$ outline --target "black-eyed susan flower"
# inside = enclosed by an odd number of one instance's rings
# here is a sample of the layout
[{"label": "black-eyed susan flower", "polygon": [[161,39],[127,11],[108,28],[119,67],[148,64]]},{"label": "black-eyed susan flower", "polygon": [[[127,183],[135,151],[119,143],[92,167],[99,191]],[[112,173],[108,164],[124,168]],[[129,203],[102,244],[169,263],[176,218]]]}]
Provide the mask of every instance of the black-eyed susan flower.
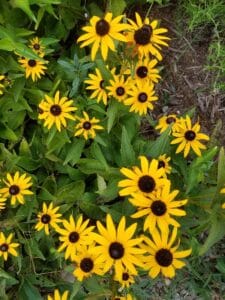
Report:
[{"label": "black-eyed susan flower", "polygon": [[158,28],[158,21],[156,20],[150,21],[150,18],[145,18],[143,22],[138,13],[135,13],[136,19],[136,24],[133,20],[129,19],[128,20],[131,25],[131,32],[127,32],[127,39],[128,43],[132,43],[136,47],[139,54],[141,58],[145,56],[145,57],[149,57],[149,54],[156,57],[158,60],[162,60],[162,56],[160,52],[162,48],[161,46],[168,46],[167,40],[169,40],[169,38],[161,34],[165,34],[168,30],[164,28]]},{"label": "black-eyed susan flower", "polygon": [[109,298],[112,300],[135,300],[136,298],[130,294],[128,294],[124,296],[120,296],[116,295],[115,297]]},{"label": "black-eyed susan flower", "polygon": [[[225,188],[222,188],[220,191],[220,193],[225,194]],[[222,206],[223,209],[225,209],[225,203],[223,203]]]},{"label": "black-eyed susan flower", "polygon": [[146,81],[147,82],[143,82],[137,81],[136,84],[132,85],[130,89],[128,91],[129,97],[125,100],[122,102],[126,105],[130,106],[130,112],[134,111],[140,115],[146,115],[148,109],[153,110],[153,106],[152,102],[158,100],[158,97],[154,95],[155,93],[154,89],[154,85],[150,82]]},{"label": "black-eyed susan flower", "polygon": [[114,276],[114,280],[119,282],[122,288],[129,288],[129,286],[133,284],[134,282],[135,284],[134,274],[133,274],[125,268],[124,267],[122,274],[119,275],[121,276],[116,275]]},{"label": "black-eyed susan flower", "polygon": [[180,207],[186,204],[188,200],[187,199],[179,200],[174,200],[180,191],[176,190],[170,191],[170,182],[154,193],[150,194],[148,197],[138,194],[134,194],[132,198],[128,200],[135,206],[136,206],[138,211],[131,216],[134,218],[141,218],[145,216],[144,227],[145,232],[148,228],[151,233],[153,233],[157,224],[159,228],[160,228],[162,232],[167,229],[170,224],[175,227],[179,227],[180,225],[172,216],[185,216],[186,212]]},{"label": "black-eyed susan flower", "polygon": [[4,75],[0,75],[0,94],[1,96],[4,92],[4,87],[5,89],[4,84],[5,76]]},{"label": "black-eyed susan flower", "polygon": [[77,254],[73,256],[73,261],[75,261],[76,265],[73,275],[80,281],[82,281],[87,278],[93,275],[94,274],[100,275],[104,275],[103,267],[103,263],[101,258],[98,253],[95,252],[95,246],[93,243],[92,245],[86,246],[82,246]]},{"label": "black-eyed susan flower", "polygon": [[52,296],[48,295],[48,296],[47,300],[66,300],[68,299],[69,291],[64,291],[64,292],[61,296],[59,290],[57,289],[55,290],[54,291],[54,295]]},{"label": "black-eyed susan flower", "polygon": [[2,231],[1,233],[0,231],[0,257],[3,256],[3,259],[6,261],[8,259],[8,255],[10,254],[14,256],[18,256],[18,252],[14,249],[18,247],[19,247],[19,243],[12,243],[13,234],[11,233],[7,238]]},{"label": "black-eyed susan flower", "polygon": [[94,226],[92,226],[88,227],[89,220],[87,220],[83,222],[83,218],[82,215],[78,218],[77,222],[75,222],[73,216],[71,215],[69,219],[69,221],[63,219],[63,223],[64,229],[60,228],[57,229],[57,231],[60,235],[59,239],[62,243],[58,250],[60,252],[66,249],[65,253],[65,257],[66,259],[70,258],[73,259],[73,256],[76,255],[78,249],[83,245],[91,244],[92,240],[90,236],[90,232],[94,229]]},{"label": "black-eyed susan flower", "polygon": [[170,174],[172,169],[172,168],[169,164],[169,160],[170,162],[171,158],[166,156],[166,154],[162,154],[164,155],[161,155],[157,158],[158,162],[158,168],[163,168],[165,172],[165,174]]},{"label": "black-eyed susan flower", "polygon": [[86,112],[83,111],[83,118],[76,116],[76,119],[80,121],[79,122],[76,126],[75,129],[75,136],[83,135],[83,136],[85,139],[86,140],[90,137],[94,139],[96,135],[95,129],[96,130],[100,130],[104,129],[101,125],[97,125],[100,121],[100,120],[94,117],[91,119]]},{"label": "black-eyed susan flower", "polygon": [[87,33],[82,35],[78,38],[77,42],[82,42],[80,47],[84,47],[88,45],[92,44],[91,55],[91,60],[95,59],[98,49],[101,48],[101,53],[104,60],[106,60],[108,55],[108,51],[109,47],[112,51],[116,51],[114,41],[115,40],[126,42],[127,41],[126,37],[122,34],[120,32],[125,30],[131,27],[127,24],[121,24],[120,22],[124,16],[120,15],[113,19],[112,13],[108,12],[103,19],[94,15],[90,20],[90,26],[85,26],[81,29]]},{"label": "black-eyed susan flower", "polygon": [[0,189],[0,195],[1,193],[3,198],[7,198],[10,197],[11,199],[11,205],[15,205],[17,201],[21,204],[24,204],[25,202],[24,196],[33,194],[34,193],[28,189],[32,186],[32,183],[31,178],[29,175],[28,177],[26,173],[21,175],[18,171],[14,174],[14,176],[9,173],[6,174],[6,176],[7,180],[3,180],[3,181],[6,185],[7,186]]},{"label": "black-eyed susan flower", "polygon": [[43,46],[41,40],[37,37],[32,38],[34,39],[30,39],[29,43],[30,41],[29,47],[37,54],[41,57],[45,56],[44,55],[44,51],[45,47]]},{"label": "black-eyed susan flower", "polygon": [[156,159],[152,159],[150,163],[145,156],[140,156],[141,168],[135,166],[131,169],[125,168],[120,168],[120,172],[128,178],[123,180],[119,181],[118,186],[122,188],[119,192],[120,196],[128,196],[134,193],[139,193],[143,195],[148,195],[153,192],[161,188],[166,184],[168,184],[168,180],[162,176],[166,173],[162,168],[158,168],[158,162]]},{"label": "black-eyed susan flower", "polygon": [[59,229],[58,223],[60,223],[63,221],[59,218],[63,215],[58,213],[57,213],[60,208],[59,206],[55,207],[53,207],[53,203],[51,202],[48,207],[46,203],[43,203],[42,212],[39,212],[38,215],[38,223],[35,225],[35,229],[38,231],[44,229],[46,235],[49,235],[49,230],[50,226],[57,230]]},{"label": "black-eyed susan flower", "polygon": [[70,119],[73,120],[76,118],[70,113],[77,110],[77,109],[73,104],[73,100],[69,100],[67,99],[69,98],[65,97],[60,98],[60,93],[58,90],[53,98],[47,95],[45,95],[45,99],[43,99],[39,105],[39,113],[38,118],[42,120],[44,120],[44,126],[45,126],[49,129],[55,124],[56,127],[58,131],[61,131],[61,126],[67,127],[67,123],[66,119]]},{"label": "black-eyed susan flower", "polygon": [[[155,59],[150,60],[149,58],[145,58],[138,61],[134,69],[134,75],[133,73],[134,78],[132,78],[136,81],[140,81],[143,82],[148,81],[146,82],[158,83],[158,82],[161,77],[159,74],[159,70],[156,68],[154,67],[157,65],[158,61]],[[128,68],[125,72],[125,74],[132,75],[131,68]]]},{"label": "black-eyed susan flower", "polygon": [[47,61],[43,61],[36,59],[20,58],[18,61],[25,70],[26,78],[29,78],[31,75],[32,80],[35,81],[41,78],[41,75],[44,75],[47,68],[47,67],[44,65],[48,63]]},{"label": "black-eyed susan flower", "polygon": [[0,195],[0,211],[5,209],[7,198],[5,198]]},{"label": "black-eyed susan flower", "polygon": [[138,256],[144,253],[143,249],[136,247],[141,243],[141,238],[132,238],[135,232],[137,225],[136,223],[133,224],[126,229],[126,221],[125,217],[122,217],[117,227],[116,228],[110,215],[108,214],[106,218],[106,228],[102,225],[100,221],[97,221],[97,226],[99,234],[94,234],[94,240],[100,245],[95,247],[95,253],[100,255],[99,259],[103,261],[104,265],[103,269],[104,273],[108,271],[111,267],[114,267],[116,276],[121,276],[125,265],[131,273],[136,275],[137,273],[135,266],[143,266],[140,257]]},{"label": "black-eyed susan flower", "polygon": [[111,80],[109,80],[110,86],[108,86],[105,88],[109,91],[107,95],[112,96],[120,102],[121,102],[127,98],[128,96],[128,91],[130,87],[131,83],[129,79],[125,80],[123,75],[115,75],[113,79]]},{"label": "black-eyed susan flower", "polygon": [[162,133],[171,125],[169,124],[173,124],[171,128],[172,131],[176,131],[178,128],[179,120],[175,114],[169,114],[171,115],[163,116],[159,119],[158,124],[155,128],[158,130],[160,130],[160,133]]},{"label": "black-eyed susan flower", "polygon": [[192,123],[191,120],[189,116],[184,117],[186,118],[181,118],[178,127],[177,131],[172,133],[172,135],[176,138],[172,140],[171,144],[179,144],[179,145],[176,150],[176,153],[180,153],[180,152],[184,151],[184,157],[187,157],[191,149],[199,156],[201,156],[201,152],[200,149],[206,149],[206,146],[201,143],[200,140],[204,140],[208,141],[209,137],[205,134],[199,132],[201,128],[199,122],[196,122],[192,127]]},{"label": "black-eyed susan flower", "polygon": [[84,81],[88,85],[86,89],[88,90],[92,90],[93,91],[91,95],[90,96],[91,99],[96,99],[98,103],[102,100],[104,104],[107,105],[107,92],[105,88],[104,80],[99,69],[97,67],[95,70],[96,74],[88,74],[89,77],[90,78]]},{"label": "black-eyed susan flower", "polygon": [[160,272],[166,277],[171,278],[175,276],[175,269],[179,269],[185,266],[185,262],[181,261],[180,258],[186,257],[190,255],[192,250],[190,249],[182,251],[177,251],[180,242],[179,241],[174,245],[177,235],[177,227],[174,227],[169,237],[169,231],[165,230],[160,234],[156,228],[152,235],[152,240],[144,236],[144,241],[145,245],[142,247],[147,251],[148,255],[143,257],[146,263],[146,268],[149,269],[149,276],[154,279]]}]

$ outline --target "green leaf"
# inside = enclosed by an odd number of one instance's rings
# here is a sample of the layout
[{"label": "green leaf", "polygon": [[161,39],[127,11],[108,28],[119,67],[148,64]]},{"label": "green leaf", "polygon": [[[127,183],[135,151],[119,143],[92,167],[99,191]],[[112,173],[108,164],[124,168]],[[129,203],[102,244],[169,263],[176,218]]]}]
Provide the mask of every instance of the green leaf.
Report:
[{"label": "green leaf", "polygon": [[218,167],[217,182],[217,188],[218,192],[220,191],[223,186],[224,188],[225,182],[225,171],[224,173],[225,167],[225,156],[224,149],[222,146],[219,153],[218,163]]},{"label": "green leaf", "polygon": [[83,158],[85,159],[80,159],[77,164],[78,164],[78,167],[83,173],[88,174],[94,174],[99,173],[101,176],[102,172],[105,172],[106,170],[105,166],[99,161],[95,159],[89,159]]},{"label": "green leaf", "polygon": [[126,8],[126,4],[125,0],[111,0],[111,10],[112,12],[114,17],[122,14],[125,8]]},{"label": "green leaf", "polygon": [[9,51],[13,51],[15,49],[15,45],[13,41],[12,41],[7,38],[4,38],[0,40],[0,49],[2,50]]},{"label": "green leaf", "polygon": [[85,189],[85,185],[84,181],[78,180],[80,181],[73,182],[63,186],[57,190],[56,198],[63,201],[64,202],[73,200],[71,201],[73,201],[77,199],[80,199],[83,194]]},{"label": "green leaf", "polygon": [[19,8],[25,12],[27,14],[30,19],[36,23],[37,21],[37,20],[35,16],[32,11],[31,12],[29,0],[11,0],[10,2],[13,7],[15,8]]},{"label": "green leaf", "polygon": [[76,140],[72,142],[72,144],[67,145],[66,151],[67,149],[67,154],[65,159],[63,163],[63,165],[66,165],[67,163],[71,163],[72,166],[74,166],[80,158],[83,150],[84,148],[85,143],[84,139],[76,139]]},{"label": "green leaf", "polygon": [[134,164],[136,159],[135,157],[135,153],[131,144],[131,142],[126,129],[124,125],[122,128],[121,145],[120,154],[121,152],[121,161],[122,165],[129,166],[133,165]]},{"label": "green leaf", "polygon": [[111,78],[112,80],[112,75],[110,71],[107,67],[105,63],[102,59],[96,59],[95,61],[98,69],[99,69],[102,76],[105,82],[108,82]]},{"label": "green leaf", "polygon": [[79,202],[79,206],[82,211],[90,218],[98,220],[104,217],[105,215],[98,205],[96,205],[94,201],[91,199],[81,199],[83,200]]},{"label": "green leaf", "polygon": [[7,286],[8,285],[14,285],[18,283],[18,280],[13,277],[5,271],[4,270],[0,268],[0,278],[2,279],[6,279]]},{"label": "green leaf", "polygon": [[17,141],[17,139],[18,139],[16,135],[9,127],[5,125],[0,123],[0,136],[1,138],[13,141]]},{"label": "green leaf", "polygon": [[107,131],[109,134],[114,124],[119,111],[119,103],[115,101],[111,101],[109,104],[107,111],[107,118],[108,116],[107,125]]},{"label": "green leaf", "polygon": [[32,254],[32,256],[36,258],[38,258],[44,261],[47,259],[45,257],[39,248],[39,246],[37,242],[38,241],[35,241],[32,237],[25,245],[25,249],[28,249],[26,250],[28,255],[30,255],[31,252]]},{"label": "green leaf", "polygon": [[22,283],[19,290],[19,299],[29,299],[42,300],[42,298],[37,288],[32,285],[30,281],[26,278]]},{"label": "green leaf", "polygon": [[105,158],[104,154],[103,154],[100,146],[95,142],[93,142],[91,146],[91,153],[94,157],[96,159],[102,163],[105,168],[108,168],[108,165]]}]

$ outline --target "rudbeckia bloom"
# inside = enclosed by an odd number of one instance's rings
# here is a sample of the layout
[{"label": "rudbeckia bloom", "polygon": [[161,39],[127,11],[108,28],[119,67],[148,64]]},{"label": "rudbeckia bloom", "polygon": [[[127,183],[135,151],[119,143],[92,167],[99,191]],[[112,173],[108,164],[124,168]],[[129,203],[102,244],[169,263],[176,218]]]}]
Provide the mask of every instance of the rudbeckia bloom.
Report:
[{"label": "rudbeckia bloom", "polygon": [[165,173],[165,171],[161,168],[158,169],[158,162],[156,159],[152,159],[150,163],[145,156],[140,156],[141,168],[135,166],[131,169],[125,168],[124,167],[120,169],[121,173],[129,179],[124,179],[118,182],[118,186],[123,188],[119,192],[120,196],[128,196],[134,193],[139,193],[143,195],[148,195],[153,192],[162,187],[166,184],[168,184],[168,180],[166,178],[162,178]]},{"label": "rudbeckia bloom", "polygon": [[149,274],[150,278],[155,278],[160,272],[166,277],[171,278],[175,276],[175,269],[179,269],[185,266],[185,263],[179,259],[186,257],[190,255],[192,250],[190,249],[182,251],[177,251],[179,244],[179,240],[175,246],[173,246],[177,236],[177,227],[174,227],[170,237],[169,236],[169,231],[165,230],[160,234],[157,228],[152,234],[152,239],[145,237],[144,238],[145,245],[143,245],[144,249],[147,251],[148,255],[143,258],[145,260],[147,269],[150,269]]},{"label": "rudbeckia bloom", "polygon": [[173,124],[171,129],[173,130],[171,131],[177,131],[179,122],[179,120],[175,114],[171,114],[167,116],[162,116],[159,120],[158,125],[154,128],[161,131],[159,132],[162,133],[171,125],[169,124]]},{"label": "rudbeckia bloom", "polygon": [[73,102],[73,100],[69,100],[67,99],[69,98],[65,97],[60,98],[60,93],[58,90],[53,98],[47,95],[45,95],[45,100],[42,100],[40,104],[39,105],[39,113],[38,118],[42,120],[42,119],[45,120],[44,125],[45,126],[49,129],[55,124],[58,131],[61,131],[61,126],[62,124],[65,128],[67,125],[66,119],[69,119],[74,120],[75,118],[71,114],[71,112],[75,111],[78,109],[76,107],[72,106]]},{"label": "rudbeckia bloom", "polygon": [[104,275],[103,268],[103,263],[101,259],[98,259],[101,257],[95,251],[95,247],[94,245],[91,245],[87,246],[83,246],[80,250],[76,255],[74,255],[73,259],[76,263],[76,267],[73,273],[74,276],[80,281],[82,281],[87,278],[93,275],[93,274]]},{"label": "rudbeckia bloom", "polygon": [[[225,192],[225,188],[224,188],[220,190],[220,193],[224,194]],[[225,202],[223,205],[222,203],[222,208],[225,209]]]},{"label": "rudbeckia bloom", "polygon": [[185,216],[186,212],[182,209],[180,207],[186,204],[188,200],[187,199],[181,200],[174,200],[179,192],[178,190],[173,190],[175,191],[170,192],[170,184],[168,183],[158,190],[147,197],[139,194],[132,194],[133,198],[129,199],[132,204],[137,207],[138,211],[131,216],[134,218],[140,218],[146,216],[144,223],[144,230],[145,232],[148,228],[152,234],[153,233],[157,224],[161,231],[166,230],[170,224],[178,228],[181,225],[171,216]]},{"label": "rudbeckia bloom", "polygon": [[157,158],[158,162],[158,168],[163,168],[165,170],[165,174],[169,174],[171,173],[171,169],[172,169],[170,165],[169,164],[169,160],[170,162],[171,158],[166,156],[166,154],[162,154],[164,155],[161,155]]},{"label": "rudbeckia bloom", "polygon": [[89,90],[93,90],[92,94],[90,96],[91,99],[95,99],[96,97],[97,102],[103,101],[104,104],[107,105],[107,94],[106,90],[104,86],[104,80],[98,68],[95,69],[96,74],[88,74],[89,77],[90,78],[84,81],[89,86],[85,89]]},{"label": "rudbeckia bloom", "polygon": [[167,36],[160,35],[167,32],[168,30],[164,28],[158,28],[158,21],[156,20],[151,21],[148,17],[143,21],[138,13],[135,13],[136,19],[136,24],[133,20],[129,19],[128,20],[131,25],[131,29],[132,31],[127,33],[127,39],[128,43],[133,43],[137,50],[141,58],[145,56],[145,57],[149,57],[149,54],[156,57],[158,60],[162,60],[162,56],[160,52],[162,48],[161,46],[168,46],[166,40],[170,40]]},{"label": "rudbeckia bloom", "polygon": [[117,296],[111,298],[111,300],[133,300],[137,299],[135,298],[130,294],[125,295],[127,296],[119,296],[115,295]]},{"label": "rudbeckia bloom", "polygon": [[173,132],[172,134],[175,138],[176,139],[172,140],[171,144],[181,144],[176,148],[176,153],[180,153],[180,152],[184,151],[184,157],[188,157],[187,156],[191,149],[199,156],[201,156],[201,152],[200,149],[206,149],[206,146],[199,142],[199,140],[204,140],[208,141],[209,137],[205,134],[199,132],[200,130],[200,126],[198,122],[196,123],[192,126],[191,120],[189,116],[186,116],[186,118],[181,118],[177,132]]},{"label": "rudbeckia bloom", "polygon": [[129,28],[130,26],[127,24],[120,24],[121,19],[122,21],[123,16],[118,16],[112,20],[112,13],[108,12],[103,19],[94,15],[90,20],[90,26],[85,26],[81,29],[87,33],[82,35],[78,38],[77,42],[82,42],[81,47],[84,47],[88,45],[92,44],[91,55],[91,60],[95,59],[98,49],[101,48],[101,53],[104,60],[108,59],[107,58],[108,52],[109,47],[112,51],[116,51],[114,41],[115,40],[126,42],[127,41],[126,37],[119,32]]},{"label": "rudbeckia bloom", "polygon": [[114,280],[119,282],[122,288],[129,288],[130,285],[134,283],[135,283],[134,276],[135,275],[131,273],[131,272],[124,268],[124,269],[121,275],[120,273],[120,276],[116,275],[114,276]]},{"label": "rudbeckia bloom", "polygon": [[88,227],[89,220],[87,220],[83,222],[83,218],[82,215],[78,218],[77,222],[75,222],[73,216],[71,215],[69,219],[69,221],[63,219],[63,223],[64,229],[59,228],[58,227],[57,232],[62,235],[58,238],[62,243],[58,250],[59,252],[65,249],[66,248],[65,254],[65,258],[67,259],[71,257],[72,260],[75,254],[76,256],[77,251],[81,246],[82,245],[91,244],[92,240],[90,237],[90,233],[94,228],[94,226],[92,226]]},{"label": "rudbeckia bloom", "polygon": [[[159,70],[156,68],[154,67],[157,65],[158,61],[155,59],[150,60],[149,58],[144,58],[146,59],[140,60],[138,61],[134,69],[134,80],[137,81],[143,82],[147,81],[148,82],[157,83],[161,77],[159,74]],[[125,71],[125,74],[132,75],[131,72],[132,74],[130,67]]]},{"label": "rudbeckia bloom", "polygon": [[5,198],[0,195],[0,211],[5,209],[6,203],[7,198]]},{"label": "rudbeckia bloom", "polygon": [[39,212],[38,215],[38,222],[35,226],[35,229],[38,231],[44,229],[46,235],[49,235],[49,228],[50,226],[54,228],[56,230],[60,229],[59,228],[57,223],[59,223],[63,221],[59,218],[63,215],[56,212],[61,208],[58,206],[54,208],[53,205],[52,201],[49,205],[49,207],[47,207],[46,203],[43,203],[42,212]]},{"label": "rudbeckia bloom", "polygon": [[18,60],[22,67],[25,69],[26,77],[27,78],[31,76],[32,80],[35,81],[41,78],[41,75],[44,75],[45,71],[48,68],[44,65],[48,63],[47,61],[43,61],[36,59],[21,58]]},{"label": "rudbeckia bloom", "polygon": [[41,57],[45,56],[44,55],[44,48],[45,48],[42,44],[40,39],[37,37],[32,38],[34,39],[30,39],[29,43],[30,41],[29,47],[37,54]]},{"label": "rudbeckia bloom", "polygon": [[57,289],[55,290],[54,291],[54,295],[52,296],[48,295],[48,296],[47,300],[67,300],[68,298],[69,291],[65,291],[62,295],[62,297],[60,294],[58,289]]},{"label": "rudbeckia bloom", "polygon": [[108,86],[106,87],[109,92],[108,93],[109,96],[112,96],[120,102],[121,102],[127,98],[128,96],[128,91],[130,88],[130,81],[129,79],[125,80],[123,75],[119,76],[120,75],[115,75],[113,79],[114,80],[109,80],[110,86]]},{"label": "rudbeckia bloom", "polygon": [[131,112],[133,111],[137,113],[139,113],[139,115],[146,115],[148,109],[153,110],[153,106],[152,102],[158,100],[158,96],[154,96],[155,92],[154,89],[154,85],[150,82],[147,81],[145,82],[136,81],[136,85],[132,85],[131,89],[127,93],[131,96],[122,102],[126,105],[131,106],[129,111]]},{"label": "rudbeckia bloom", "polygon": [[19,243],[11,243],[13,236],[12,232],[8,237],[5,236],[3,232],[0,232],[0,258],[2,255],[4,260],[6,261],[8,258],[9,253],[10,254],[14,256],[18,256],[18,254],[16,250],[14,249],[17,248],[19,245]]},{"label": "rudbeckia bloom", "polygon": [[0,75],[0,95],[2,95],[4,90],[4,84],[3,84],[5,77],[4,75]]},{"label": "rudbeckia bloom", "polygon": [[75,130],[76,130],[74,135],[76,136],[83,135],[83,136],[85,139],[86,140],[90,137],[94,139],[96,135],[95,130],[101,130],[105,128],[101,127],[103,126],[97,125],[100,121],[98,118],[97,120],[94,116],[91,120],[87,113],[83,111],[83,116],[85,117],[81,118],[76,116],[76,119],[80,120],[78,121],[80,122],[76,125]]},{"label": "rudbeckia bloom", "polygon": [[114,265],[116,277],[121,275],[125,266],[132,273],[136,275],[137,273],[135,265],[144,267],[140,259],[136,256],[145,252],[144,250],[137,247],[137,245],[143,240],[140,238],[131,239],[134,234],[137,226],[136,222],[126,229],[126,221],[125,217],[122,217],[119,223],[117,228],[116,228],[110,215],[108,214],[106,218],[106,228],[100,223],[102,222],[97,221],[97,226],[99,234],[94,234],[94,240],[101,245],[95,247],[95,253],[100,255],[99,259],[101,259],[104,263],[103,271],[106,272]]},{"label": "rudbeckia bloom", "polygon": [[0,194],[2,194],[2,197],[6,198],[11,197],[11,205],[15,205],[17,200],[20,204],[24,204],[25,201],[24,198],[25,195],[31,195],[34,193],[28,189],[32,186],[31,177],[26,174],[24,174],[20,176],[19,172],[17,171],[14,176],[9,173],[8,172],[6,176],[7,180],[3,180],[7,187],[1,188],[0,190]]}]

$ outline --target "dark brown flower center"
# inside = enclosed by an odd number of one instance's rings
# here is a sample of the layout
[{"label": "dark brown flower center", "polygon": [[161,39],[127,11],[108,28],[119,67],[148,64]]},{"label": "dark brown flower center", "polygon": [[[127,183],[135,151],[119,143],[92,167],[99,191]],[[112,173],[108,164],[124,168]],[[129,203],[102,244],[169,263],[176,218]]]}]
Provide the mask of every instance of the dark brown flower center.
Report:
[{"label": "dark brown flower center", "polygon": [[147,77],[148,73],[148,68],[145,66],[139,66],[136,71],[136,75],[141,78],[143,78]]},{"label": "dark brown flower center", "polygon": [[165,214],[167,210],[167,208],[164,202],[160,200],[158,200],[154,201],[151,205],[151,209],[154,215],[159,216],[161,216]]},{"label": "dark brown flower center", "polygon": [[31,67],[35,67],[37,63],[36,62],[35,60],[31,59],[29,60],[28,61],[28,65]]},{"label": "dark brown flower center", "polygon": [[50,110],[51,114],[55,116],[59,116],[60,115],[62,111],[60,106],[56,104],[55,104],[51,106]]},{"label": "dark brown flower center", "polygon": [[140,45],[147,45],[150,41],[150,40],[152,33],[152,29],[150,25],[146,25],[146,24],[144,25],[139,29],[135,31],[134,38],[135,42]]},{"label": "dark brown flower center", "polygon": [[167,125],[168,124],[175,123],[176,121],[177,120],[173,117],[168,117],[166,120]]},{"label": "dark brown flower center", "polygon": [[129,278],[129,274],[126,272],[125,271],[122,275],[122,280],[127,281]]},{"label": "dark brown flower center", "polygon": [[90,130],[92,126],[92,125],[89,121],[85,121],[83,124],[83,129],[88,130]]},{"label": "dark brown flower center", "polygon": [[72,243],[76,243],[79,239],[79,234],[76,232],[71,232],[69,235],[69,241]]},{"label": "dark brown flower center", "polygon": [[101,89],[104,89],[104,80],[101,80],[99,85]]},{"label": "dark brown flower center", "polygon": [[0,251],[5,252],[7,252],[9,248],[8,244],[4,243],[0,245]]},{"label": "dark brown flower center", "polygon": [[37,110],[39,114],[43,114],[44,113],[43,108],[42,110],[39,106]]},{"label": "dark brown flower center", "polygon": [[149,175],[145,175],[141,177],[138,182],[138,186],[142,192],[149,193],[153,191],[155,187],[156,184],[154,179],[150,176]]},{"label": "dark brown flower center", "polygon": [[143,92],[139,94],[138,97],[138,101],[142,103],[146,102],[148,98],[147,94]]},{"label": "dark brown flower center", "polygon": [[11,185],[9,189],[9,193],[12,195],[16,195],[19,194],[20,190],[20,188],[16,185]]},{"label": "dark brown flower center", "polygon": [[36,43],[33,45],[33,47],[35,50],[39,50],[40,49],[40,45]]},{"label": "dark brown flower center", "polygon": [[95,27],[96,31],[96,33],[101,36],[107,35],[110,29],[110,25],[109,24],[106,20],[102,19],[101,19],[96,23]]},{"label": "dark brown flower center", "polygon": [[124,95],[125,91],[126,90],[122,87],[117,87],[116,92],[117,95],[120,96]]},{"label": "dark brown flower center", "polygon": [[185,136],[186,140],[191,141],[193,141],[195,139],[196,135],[196,133],[194,131],[190,130],[189,130],[185,132]]},{"label": "dark brown flower center", "polygon": [[167,249],[161,249],[156,252],[155,258],[159,265],[163,267],[167,267],[171,265],[173,260],[173,256],[171,252]]},{"label": "dark brown flower center", "polygon": [[121,259],[124,255],[124,249],[123,245],[117,242],[113,242],[113,244],[112,242],[109,248],[109,252],[110,256],[114,259]]},{"label": "dark brown flower center", "polygon": [[89,258],[83,258],[80,263],[80,268],[83,272],[87,273],[91,271],[93,269],[94,265],[93,260]]},{"label": "dark brown flower center", "polygon": [[51,220],[51,216],[47,214],[44,214],[43,216],[42,214],[41,221],[43,224],[49,224]]},{"label": "dark brown flower center", "polygon": [[161,160],[159,160],[158,163],[158,169],[161,168],[165,168],[165,162]]}]

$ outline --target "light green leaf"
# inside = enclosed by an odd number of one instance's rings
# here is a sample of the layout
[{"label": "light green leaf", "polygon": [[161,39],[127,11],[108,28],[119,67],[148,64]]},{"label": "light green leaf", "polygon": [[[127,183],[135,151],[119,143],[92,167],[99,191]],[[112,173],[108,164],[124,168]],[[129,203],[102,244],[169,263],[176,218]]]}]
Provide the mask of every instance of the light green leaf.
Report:
[{"label": "light green leaf", "polygon": [[77,139],[73,141],[72,144],[67,145],[67,154],[65,159],[63,163],[63,165],[66,165],[67,163],[71,163],[72,166],[74,166],[80,158],[83,150],[84,148],[85,143],[84,139]]},{"label": "light green leaf", "polygon": [[10,2],[12,6],[12,7],[17,8],[19,8],[25,12],[30,19],[36,23],[37,21],[36,17],[35,16],[32,11],[31,12],[29,0],[11,0]]},{"label": "light green leaf", "polygon": [[19,290],[19,299],[29,299],[42,300],[42,298],[37,288],[31,284],[31,283],[26,277],[22,283]]},{"label": "light green leaf", "polygon": [[111,10],[113,14],[114,17],[122,14],[124,10],[126,7],[126,2],[123,0],[111,0]]},{"label": "light green leaf", "polygon": [[15,45],[13,41],[8,39],[9,38],[4,38],[0,40],[0,49],[2,50],[9,51],[13,51],[15,49]]},{"label": "light green leaf", "polygon": [[3,124],[0,123],[0,136],[1,138],[13,141],[17,141],[18,138],[17,137],[13,130],[12,130],[7,126]]},{"label": "light green leaf", "polygon": [[135,153],[131,144],[131,142],[128,135],[126,128],[123,126],[122,130],[121,143],[121,147],[120,151],[121,155],[121,163],[126,166],[130,166],[134,164],[136,159],[135,157]]},{"label": "light green leaf", "polygon": [[119,111],[119,103],[115,101],[111,101],[109,104],[107,111],[107,118],[108,116],[107,125],[107,131],[109,134],[114,124]]},{"label": "light green leaf", "polygon": [[18,283],[18,280],[13,277],[5,271],[4,270],[0,268],[0,278],[2,279],[6,279],[7,284],[10,285],[14,285]]}]

